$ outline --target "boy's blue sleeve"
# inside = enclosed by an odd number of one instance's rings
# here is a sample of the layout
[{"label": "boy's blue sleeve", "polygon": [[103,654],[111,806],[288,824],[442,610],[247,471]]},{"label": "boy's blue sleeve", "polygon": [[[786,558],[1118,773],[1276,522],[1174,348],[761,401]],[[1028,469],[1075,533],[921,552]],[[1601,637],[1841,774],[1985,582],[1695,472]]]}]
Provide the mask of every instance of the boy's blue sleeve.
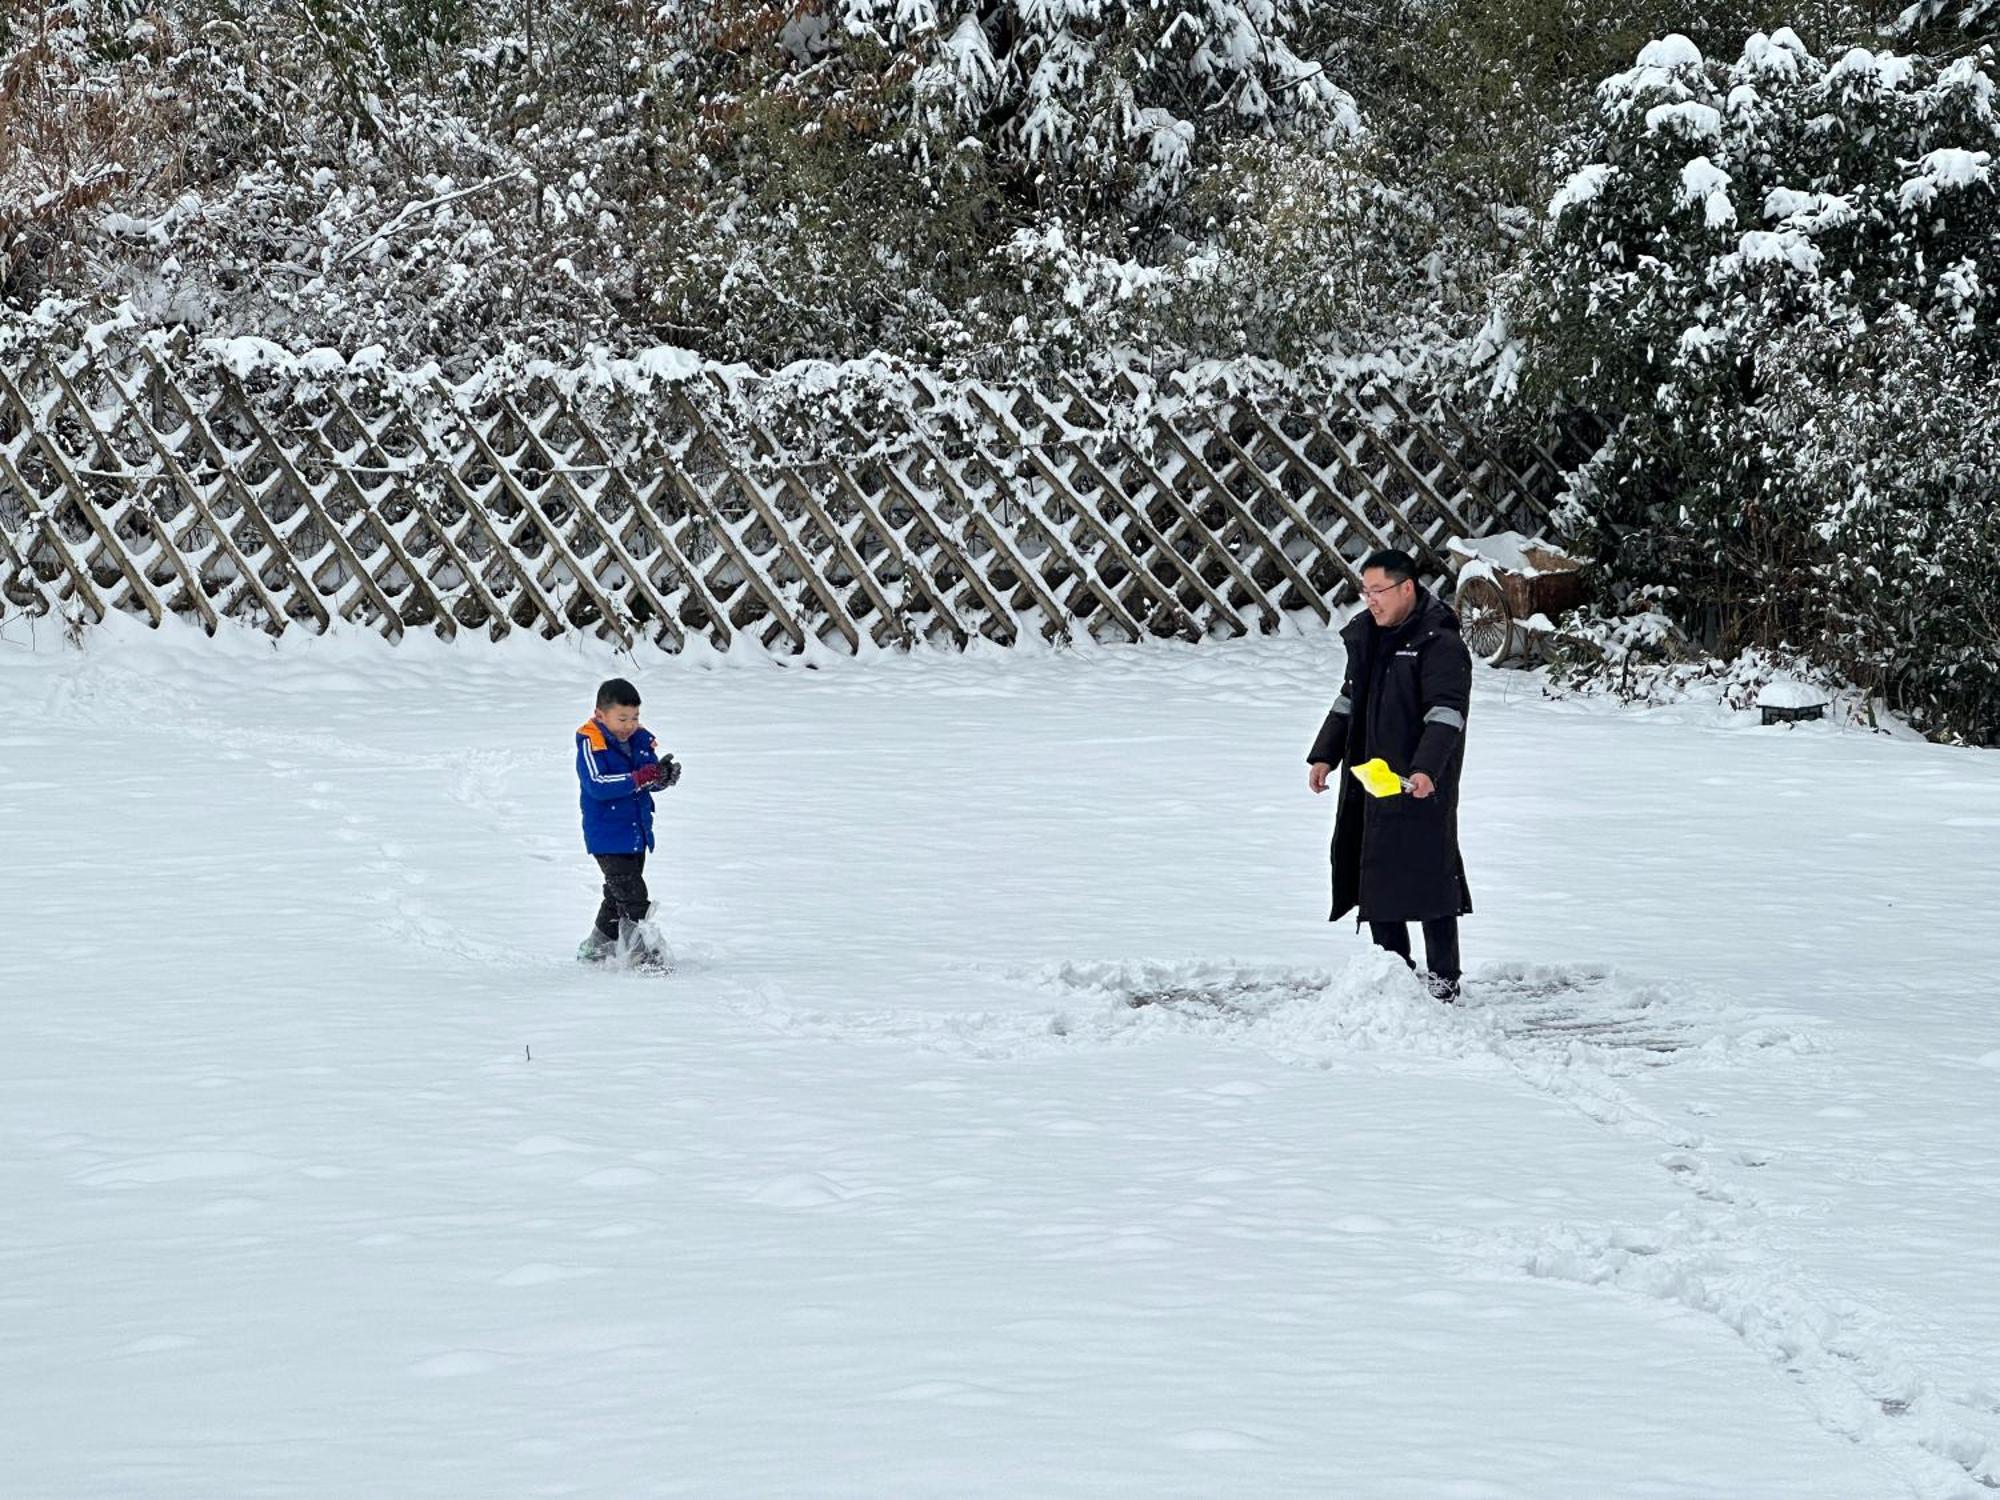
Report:
[{"label": "boy's blue sleeve", "polygon": [[596,800],[607,801],[635,795],[637,790],[630,772],[617,772],[607,773],[601,770],[591,748],[583,735],[579,734],[576,738],[577,751],[576,764],[579,781],[584,794]]}]

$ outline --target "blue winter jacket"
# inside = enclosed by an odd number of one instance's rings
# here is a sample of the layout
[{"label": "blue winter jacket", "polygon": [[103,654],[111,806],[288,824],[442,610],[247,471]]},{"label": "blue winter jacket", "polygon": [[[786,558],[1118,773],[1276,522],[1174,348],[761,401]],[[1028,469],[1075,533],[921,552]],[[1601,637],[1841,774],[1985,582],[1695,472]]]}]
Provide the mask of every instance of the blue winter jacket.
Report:
[{"label": "blue winter jacket", "polygon": [[610,735],[602,723],[593,718],[578,728],[576,761],[585,844],[591,854],[632,854],[653,849],[654,795],[635,787],[632,774],[639,766],[660,763],[654,737],[643,726],[622,742]]}]

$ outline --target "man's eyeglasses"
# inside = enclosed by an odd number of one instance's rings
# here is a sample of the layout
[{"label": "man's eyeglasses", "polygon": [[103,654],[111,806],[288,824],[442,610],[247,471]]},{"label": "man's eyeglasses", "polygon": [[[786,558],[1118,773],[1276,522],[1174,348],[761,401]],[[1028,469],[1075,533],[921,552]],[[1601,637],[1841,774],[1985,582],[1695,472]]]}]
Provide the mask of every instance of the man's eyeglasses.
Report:
[{"label": "man's eyeglasses", "polygon": [[1365,587],[1360,591],[1365,598],[1371,600],[1383,598],[1393,593],[1410,580],[1403,580],[1395,583],[1373,588]]}]

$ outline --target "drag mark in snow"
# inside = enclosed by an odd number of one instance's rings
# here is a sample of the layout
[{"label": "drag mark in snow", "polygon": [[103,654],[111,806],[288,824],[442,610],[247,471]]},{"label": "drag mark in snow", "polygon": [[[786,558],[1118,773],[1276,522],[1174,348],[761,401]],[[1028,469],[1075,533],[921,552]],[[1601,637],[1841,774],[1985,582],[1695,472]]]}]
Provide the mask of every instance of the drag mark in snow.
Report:
[{"label": "drag mark in snow", "polygon": [[[1248,1015],[1279,1002],[1315,999],[1326,989],[1331,979],[1322,972],[1290,974],[1280,971],[1263,974],[1224,971],[1213,977],[1167,971],[1156,975],[1146,972],[1134,984],[1123,989],[1123,1003],[1133,1010],[1149,1006],[1205,1008],[1218,1014]],[[1102,982],[1071,967],[1059,972],[1066,982],[1090,984]]]},{"label": "drag mark in snow", "polygon": [[1573,1041],[1599,1053],[1613,1053],[1642,1065],[1661,1065],[1701,1041],[1688,1008],[1663,986],[1622,984],[1611,970],[1587,967],[1508,966],[1485,971],[1467,985],[1466,1003],[1500,1014],[1502,1028],[1510,1038],[1561,1046]]}]

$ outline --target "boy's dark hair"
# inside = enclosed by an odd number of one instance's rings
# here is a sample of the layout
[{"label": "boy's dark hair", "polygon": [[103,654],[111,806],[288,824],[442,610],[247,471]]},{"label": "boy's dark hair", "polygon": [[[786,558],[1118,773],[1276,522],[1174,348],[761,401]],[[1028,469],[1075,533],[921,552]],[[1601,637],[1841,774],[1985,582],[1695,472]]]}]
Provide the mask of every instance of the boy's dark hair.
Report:
[{"label": "boy's dark hair", "polygon": [[1362,563],[1359,571],[1379,570],[1388,575],[1392,583],[1397,584],[1411,580],[1416,576],[1417,566],[1414,560],[1408,553],[1398,549],[1380,549],[1369,554]]},{"label": "boy's dark hair", "polygon": [[601,710],[616,706],[621,707],[638,707],[641,703],[641,698],[635,686],[628,680],[621,678],[612,678],[603,682],[597,692],[596,707]]}]

